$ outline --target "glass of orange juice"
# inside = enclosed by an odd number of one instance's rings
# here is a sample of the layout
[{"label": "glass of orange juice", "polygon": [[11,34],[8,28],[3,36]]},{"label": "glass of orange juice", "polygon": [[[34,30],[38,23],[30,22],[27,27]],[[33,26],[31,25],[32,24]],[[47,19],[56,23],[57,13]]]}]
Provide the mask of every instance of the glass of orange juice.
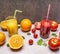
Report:
[{"label": "glass of orange juice", "polygon": [[18,26],[17,19],[12,16],[8,16],[6,19],[7,27],[7,29],[10,37],[11,36],[14,34],[17,34],[18,32]]}]

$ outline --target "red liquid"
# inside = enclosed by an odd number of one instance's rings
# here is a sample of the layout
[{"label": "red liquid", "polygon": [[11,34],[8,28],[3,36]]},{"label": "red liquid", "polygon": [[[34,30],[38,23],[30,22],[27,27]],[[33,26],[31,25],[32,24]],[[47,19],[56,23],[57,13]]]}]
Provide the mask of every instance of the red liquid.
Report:
[{"label": "red liquid", "polygon": [[51,28],[51,21],[49,20],[45,21],[47,20],[42,20],[41,23],[40,35],[41,37],[45,39],[49,37],[50,32]]}]

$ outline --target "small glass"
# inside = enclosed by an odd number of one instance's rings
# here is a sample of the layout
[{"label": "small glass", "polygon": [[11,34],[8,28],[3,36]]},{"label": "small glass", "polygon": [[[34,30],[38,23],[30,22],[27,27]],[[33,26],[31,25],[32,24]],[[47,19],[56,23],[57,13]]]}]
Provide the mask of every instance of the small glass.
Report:
[{"label": "small glass", "polygon": [[6,19],[7,25],[7,29],[10,37],[11,36],[14,34],[17,34],[18,32],[18,26],[17,19],[12,16],[8,16]]},{"label": "small glass", "polygon": [[41,21],[41,27],[40,32],[40,36],[45,39],[49,37],[50,32],[51,28],[51,20],[47,20],[45,19]]}]

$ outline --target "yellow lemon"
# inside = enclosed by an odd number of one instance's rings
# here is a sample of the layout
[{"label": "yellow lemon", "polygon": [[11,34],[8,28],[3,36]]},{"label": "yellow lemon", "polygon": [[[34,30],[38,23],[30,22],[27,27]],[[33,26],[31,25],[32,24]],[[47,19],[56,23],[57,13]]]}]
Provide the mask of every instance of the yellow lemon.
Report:
[{"label": "yellow lemon", "polygon": [[22,47],[24,43],[23,38],[23,37],[17,34],[13,35],[12,35],[9,40],[9,44],[10,48],[14,49],[18,49]]},{"label": "yellow lemon", "polygon": [[6,37],[4,33],[2,32],[0,32],[0,45],[4,44],[5,42]]},{"label": "yellow lemon", "polygon": [[31,29],[32,23],[30,19],[23,19],[20,24],[21,25],[21,29],[24,31],[29,31]]}]

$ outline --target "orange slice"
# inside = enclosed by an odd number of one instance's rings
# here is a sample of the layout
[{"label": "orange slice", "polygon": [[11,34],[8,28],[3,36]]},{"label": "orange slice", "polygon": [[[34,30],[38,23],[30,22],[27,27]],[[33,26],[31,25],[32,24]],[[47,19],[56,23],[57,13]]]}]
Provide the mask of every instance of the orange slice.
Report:
[{"label": "orange slice", "polygon": [[5,42],[6,37],[4,33],[2,32],[0,32],[0,45],[3,45]]},{"label": "orange slice", "polygon": [[13,35],[12,35],[9,40],[9,44],[10,48],[14,49],[18,49],[22,47],[24,43],[23,38],[23,37],[17,34]]},{"label": "orange slice", "polygon": [[5,20],[3,21],[2,21],[0,25],[2,29],[2,30],[6,31],[7,29],[7,25]]}]

